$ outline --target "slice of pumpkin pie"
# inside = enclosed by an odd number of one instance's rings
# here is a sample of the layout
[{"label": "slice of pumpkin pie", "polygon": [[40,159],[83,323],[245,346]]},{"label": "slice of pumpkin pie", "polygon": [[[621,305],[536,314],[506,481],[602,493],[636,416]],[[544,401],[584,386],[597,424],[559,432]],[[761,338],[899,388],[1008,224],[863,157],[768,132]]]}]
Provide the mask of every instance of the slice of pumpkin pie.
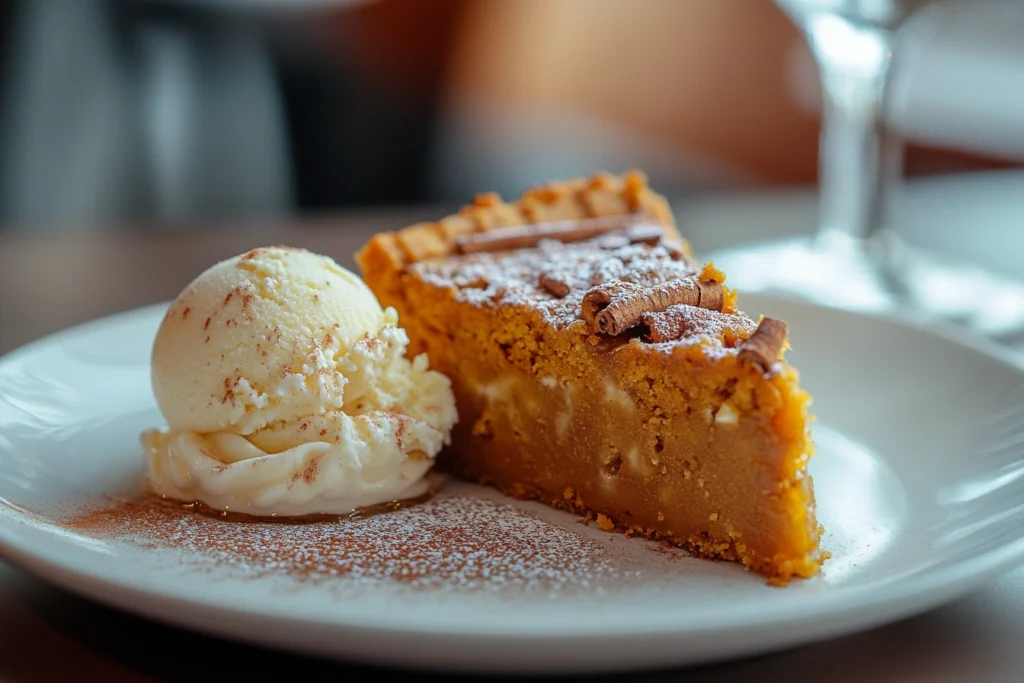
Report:
[{"label": "slice of pumpkin pie", "polygon": [[356,255],[365,280],[384,305],[396,307],[411,339],[410,353],[427,352],[436,368],[451,377],[460,415],[451,446],[439,456],[438,466],[464,479],[491,485],[514,497],[533,499],[595,519],[600,528],[666,541],[701,557],[738,561],[778,583],[815,574],[823,561],[808,462],[813,450],[809,429],[809,395],[799,387],[797,371],[784,360],[787,326],[774,318],[754,321],[737,309],[735,292],[724,286],[725,275],[710,265],[699,265],[678,233],[666,200],[649,189],[642,173],[554,182],[528,191],[511,204],[487,193],[453,216],[376,236]]}]

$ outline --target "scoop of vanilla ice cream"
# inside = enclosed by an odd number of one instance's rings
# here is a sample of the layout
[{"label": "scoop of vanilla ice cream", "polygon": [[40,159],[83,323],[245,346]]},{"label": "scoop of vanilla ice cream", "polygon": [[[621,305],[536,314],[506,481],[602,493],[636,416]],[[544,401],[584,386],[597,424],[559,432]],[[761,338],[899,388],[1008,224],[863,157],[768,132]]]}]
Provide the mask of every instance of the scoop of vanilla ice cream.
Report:
[{"label": "scoop of vanilla ice cream", "polygon": [[198,500],[216,508],[261,515],[344,513],[358,507],[418,496],[427,489],[424,478],[458,418],[450,383],[444,375],[429,369],[426,355],[406,359],[408,339],[393,308],[384,309],[359,278],[326,257],[303,250],[268,246],[216,264],[192,281],[171,305],[157,333],[152,356],[152,382],[157,403],[168,424],[168,430],[151,430],[142,435],[154,491],[178,499]]},{"label": "scoop of vanilla ice cream", "polygon": [[188,285],[168,310],[155,340],[152,356],[152,383],[158,406],[172,429],[208,432],[228,429],[246,435],[274,422],[292,420],[343,408],[346,379],[341,366],[346,355],[361,338],[376,336],[385,325],[397,322],[383,311],[376,298],[360,279],[328,258],[300,249],[276,247],[256,249],[212,266]]}]

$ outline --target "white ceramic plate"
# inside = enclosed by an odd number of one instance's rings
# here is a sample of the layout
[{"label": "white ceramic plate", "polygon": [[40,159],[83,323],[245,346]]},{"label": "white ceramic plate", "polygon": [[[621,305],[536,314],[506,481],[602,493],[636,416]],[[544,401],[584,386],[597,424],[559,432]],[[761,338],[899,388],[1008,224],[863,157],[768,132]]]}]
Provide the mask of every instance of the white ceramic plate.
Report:
[{"label": "white ceramic plate", "polygon": [[[795,349],[790,356],[815,398],[817,455],[812,468],[830,559],[821,576],[779,589],[731,564],[715,564],[656,551],[651,543],[602,533],[570,516],[530,504],[516,504],[558,537],[575,539],[601,555],[600,562],[581,560],[555,577],[563,586],[517,584],[515,568],[497,567],[507,581],[454,582],[415,590],[398,581],[338,579],[310,581],[250,566],[199,550],[163,549],[70,529],[60,521],[58,504],[102,494],[136,492],[142,469],[137,433],[161,421],[148,386],[148,354],[163,307],[146,308],[81,326],[25,347],[0,361],[0,499],[0,555],[69,590],[124,609],[182,626],[281,648],[382,663],[481,671],[594,672],[690,664],[790,647],[878,625],[949,601],[1012,567],[1024,557],[1024,369],[1008,355],[980,343],[898,322],[750,295],[743,301],[749,313],[765,312],[789,320]],[[492,491],[461,485],[449,488],[447,496],[499,499]],[[596,567],[615,580],[585,576]],[[303,527],[288,527],[292,544]]]}]

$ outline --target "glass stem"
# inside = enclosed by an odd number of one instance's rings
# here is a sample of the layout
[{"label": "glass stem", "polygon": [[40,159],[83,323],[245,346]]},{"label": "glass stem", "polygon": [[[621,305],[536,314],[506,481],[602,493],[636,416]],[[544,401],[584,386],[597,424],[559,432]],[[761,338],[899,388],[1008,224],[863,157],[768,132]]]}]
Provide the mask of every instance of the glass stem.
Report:
[{"label": "glass stem", "polygon": [[892,161],[892,150],[885,128],[886,87],[892,59],[893,33],[878,26],[859,23],[834,15],[816,14],[807,17],[803,27],[820,69],[823,97],[822,130],[819,155],[820,213],[818,240],[856,242],[870,238],[881,226],[886,169],[899,168]]}]

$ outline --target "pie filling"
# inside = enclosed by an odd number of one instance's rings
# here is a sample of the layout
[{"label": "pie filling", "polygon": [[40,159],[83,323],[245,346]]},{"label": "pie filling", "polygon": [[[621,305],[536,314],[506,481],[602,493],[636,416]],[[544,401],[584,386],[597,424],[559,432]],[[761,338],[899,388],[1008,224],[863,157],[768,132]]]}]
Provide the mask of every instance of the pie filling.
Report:
[{"label": "pie filling", "polygon": [[410,353],[428,352],[433,367],[450,377],[460,416],[449,446],[438,455],[438,467],[465,479],[495,486],[511,496],[536,500],[592,518],[602,528],[669,542],[706,558],[738,561],[778,583],[815,574],[827,554],[820,551],[812,482],[805,469],[813,450],[809,429],[809,395],[799,387],[797,372],[783,358],[788,336],[785,324],[774,319],[752,320],[736,308],[736,295],[713,265],[699,266],[678,234],[664,198],[651,191],[640,173],[618,177],[605,174],[537,187],[512,204],[485,194],[453,217],[374,237],[357,256],[367,283],[384,305],[397,308],[411,340]]}]

